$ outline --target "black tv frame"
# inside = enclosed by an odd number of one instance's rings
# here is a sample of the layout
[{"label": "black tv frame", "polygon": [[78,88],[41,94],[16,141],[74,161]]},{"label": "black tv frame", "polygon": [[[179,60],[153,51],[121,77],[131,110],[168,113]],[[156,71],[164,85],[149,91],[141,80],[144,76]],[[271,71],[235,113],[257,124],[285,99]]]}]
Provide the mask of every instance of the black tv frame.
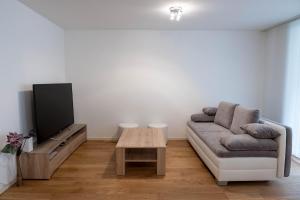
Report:
[{"label": "black tv frame", "polygon": [[[33,116],[34,125],[35,129],[34,130],[38,145],[52,138],[66,128],[73,124],[74,124],[74,109],[73,96],[73,92],[72,83],[51,83],[49,84],[33,84],[33,110],[34,118]],[[44,137],[38,136],[42,133],[40,133],[38,114],[37,101],[36,93],[37,87],[56,86],[60,86],[58,85],[69,86],[70,86],[71,92],[71,102],[70,102],[72,109],[72,118],[70,121],[70,123],[67,123],[63,126],[56,129],[58,130],[56,130]]]}]

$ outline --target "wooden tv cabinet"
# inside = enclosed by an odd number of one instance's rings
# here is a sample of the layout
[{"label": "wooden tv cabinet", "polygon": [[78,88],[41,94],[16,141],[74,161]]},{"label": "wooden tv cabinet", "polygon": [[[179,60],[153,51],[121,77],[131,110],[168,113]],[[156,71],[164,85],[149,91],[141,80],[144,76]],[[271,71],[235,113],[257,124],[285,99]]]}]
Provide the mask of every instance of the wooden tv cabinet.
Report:
[{"label": "wooden tv cabinet", "polygon": [[23,152],[20,157],[20,165],[23,179],[50,179],[54,172],[82,143],[86,142],[87,138],[87,132],[85,124],[73,124],[61,132],[53,138],[39,145],[31,152]]}]

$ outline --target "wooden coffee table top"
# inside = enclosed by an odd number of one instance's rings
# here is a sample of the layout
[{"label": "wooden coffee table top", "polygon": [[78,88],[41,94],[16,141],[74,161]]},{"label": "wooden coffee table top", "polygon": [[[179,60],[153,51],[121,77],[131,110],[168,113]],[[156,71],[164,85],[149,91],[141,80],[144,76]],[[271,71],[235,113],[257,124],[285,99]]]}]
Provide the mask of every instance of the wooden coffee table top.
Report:
[{"label": "wooden coffee table top", "polygon": [[116,148],[166,148],[165,140],[164,135],[161,129],[153,128],[127,128],[129,129],[124,129],[118,142],[116,146]]}]

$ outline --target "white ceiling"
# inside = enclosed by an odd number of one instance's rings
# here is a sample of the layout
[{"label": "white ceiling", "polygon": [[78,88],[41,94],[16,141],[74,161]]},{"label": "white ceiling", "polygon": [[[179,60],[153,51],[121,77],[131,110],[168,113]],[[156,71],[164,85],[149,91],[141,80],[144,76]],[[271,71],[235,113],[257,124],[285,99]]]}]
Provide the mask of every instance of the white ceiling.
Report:
[{"label": "white ceiling", "polygon": [[[19,0],[37,12],[46,17],[58,25],[66,29],[148,29],[171,30],[192,30],[219,29],[263,30],[300,15],[300,0],[183,0],[179,1],[169,0]],[[183,16],[181,22],[170,21],[168,8],[176,4],[182,5],[183,9]]]}]

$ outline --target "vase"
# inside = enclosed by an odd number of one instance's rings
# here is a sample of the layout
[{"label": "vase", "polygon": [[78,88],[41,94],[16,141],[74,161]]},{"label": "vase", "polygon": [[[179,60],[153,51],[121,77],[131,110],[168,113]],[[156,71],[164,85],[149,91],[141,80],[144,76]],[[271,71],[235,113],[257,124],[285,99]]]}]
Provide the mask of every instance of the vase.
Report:
[{"label": "vase", "polygon": [[17,154],[16,157],[16,161],[17,175],[16,185],[19,186],[21,186],[23,183],[22,179],[23,181],[22,175],[20,163],[20,155]]}]

